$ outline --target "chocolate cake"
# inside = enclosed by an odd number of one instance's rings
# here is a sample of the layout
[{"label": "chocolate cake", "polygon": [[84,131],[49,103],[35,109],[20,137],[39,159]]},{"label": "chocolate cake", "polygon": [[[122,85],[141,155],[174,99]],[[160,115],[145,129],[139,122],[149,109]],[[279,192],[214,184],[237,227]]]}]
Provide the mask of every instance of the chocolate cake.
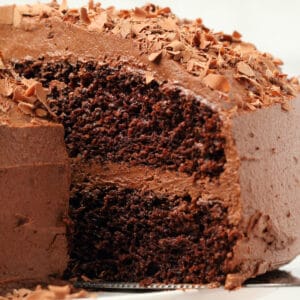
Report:
[{"label": "chocolate cake", "polygon": [[50,275],[71,279],[86,277],[106,282],[225,284],[228,289],[238,287],[248,278],[277,268],[293,259],[300,251],[300,143],[300,109],[299,86],[296,79],[289,79],[280,70],[281,61],[259,51],[251,44],[243,42],[238,31],[230,35],[220,32],[214,33],[203,25],[200,19],[193,21],[180,20],[167,8],[160,8],[151,4],[131,10],[104,9],[90,0],[88,8],[68,9],[64,1],[62,5],[6,6],[0,9],[0,100],[0,201],[1,205],[0,234],[2,249],[0,256],[0,283],[32,280],[45,282]]}]

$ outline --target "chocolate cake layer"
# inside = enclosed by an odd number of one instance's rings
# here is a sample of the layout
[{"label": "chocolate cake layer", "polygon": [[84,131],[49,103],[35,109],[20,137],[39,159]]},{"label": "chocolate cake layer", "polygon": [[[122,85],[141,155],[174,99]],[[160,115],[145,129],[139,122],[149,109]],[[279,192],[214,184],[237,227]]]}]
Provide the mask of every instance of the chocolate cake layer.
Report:
[{"label": "chocolate cake layer", "polygon": [[197,283],[224,282],[226,274],[228,270],[226,264],[227,258],[233,255],[232,249],[240,233],[228,223],[227,210],[222,203],[216,199],[209,202],[202,201],[200,197],[193,202],[189,194],[183,196],[167,195],[159,196],[152,192],[95,183],[90,179],[83,183],[72,186],[72,195],[70,201],[71,211],[70,216],[74,223],[73,231],[69,242],[71,247],[69,267],[66,276],[84,275],[90,278],[96,278],[102,281],[121,282],[130,281],[148,283],[156,282],[175,283]]},{"label": "chocolate cake layer", "polygon": [[190,95],[178,87],[165,85],[160,86],[155,80],[145,86],[145,78],[141,74],[130,72],[120,64],[113,68],[108,65],[91,61],[87,62],[50,61],[45,63],[41,61],[16,62],[13,66],[18,74],[27,78],[34,78],[50,88],[49,100],[52,108],[65,128],[65,140],[70,157],[79,157],[85,159],[95,159],[99,161],[128,162],[132,164],[141,164],[181,171],[198,177],[209,176],[216,177],[222,172],[225,161],[224,148],[225,140],[221,133],[222,122],[216,112],[198,97]]}]

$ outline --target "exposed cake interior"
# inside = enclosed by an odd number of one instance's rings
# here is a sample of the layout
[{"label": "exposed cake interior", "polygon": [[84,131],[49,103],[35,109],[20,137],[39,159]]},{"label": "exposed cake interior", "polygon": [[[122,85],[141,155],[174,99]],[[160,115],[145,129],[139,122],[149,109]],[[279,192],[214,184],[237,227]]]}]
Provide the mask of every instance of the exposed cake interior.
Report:
[{"label": "exposed cake interior", "polygon": [[183,172],[200,177],[208,175],[213,177],[217,176],[222,172],[225,161],[224,146],[225,141],[221,134],[222,123],[217,113],[197,97],[186,94],[180,88],[164,86],[160,87],[155,81],[145,86],[145,77],[135,72],[128,72],[127,68],[120,65],[112,67],[104,63],[99,64],[93,61],[83,62],[54,61],[50,62],[37,61],[33,62],[15,63],[14,68],[18,73],[26,78],[36,78],[52,91],[49,96],[51,107],[65,127],[65,138],[70,157],[79,157],[85,159],[95,159],[99,162],[111,161],[116,162],[126,162],[164,168]]},{"label": "exposed cake interior", "polygon": [[232,226],[228,224],[227,211],[223,204],[217,201],[207,202],[192,202],[191,196],[163,195],[159,196],[152,192],[106,185],[93,184],[89,181],[79,187],[74,186],[71,201],[72,211],[71,216],[74,221],[74,231],[71,242],[71,259],[68,271],[68,276],[85,274],[89,277],[112,282],[119,281],[123,282],[130,281],[150,283],[155,282],[178,283],[200,283],[223,282],[227,271],[225,261],[235,242],[237,236],[232,233]]},{"label": "exposed cake interior", "polygon": [[202,201],[200,189],[198,197],[193,197],[183,189],[178,193],[156,191],[132,186],[132,182],[122,175],[117,178],[111,177],[108,182],[101,179],[104,171],[95,172],[93,165],[101,166],[102,170],[109,169],[109,164],[124,166],[124,162],[129,169],[135,166],[144,166],[139,170],[155,170],[170,171],[168,176],[175,177],[182,173],[193,181],[200,180],[216,181],[223,171],[226,160],[224,151],[225,139],[221,132],[222,122],[218,113],[207,103],[200,98],[177,87],[158,83],[154,80],[147,84],[143,73],[118,64],[113,67],[105,63],[60,60],[18,61],[13,64],[15,70],[26,78],[35,78],[49,88],[49,99],[51,107],[65,128],[65,140],[73,167],[70,206],[70,215],[73,222],[69,237],[70,262],[66,275],[70,277],[84,275],[106,281],[186,282],[195,283],[224,282],[226,273],[226,262],[231,256],[237,236],[234,226],[229,224],[226,204],[222,203],[222,199],[213,199],[208,202]]}]

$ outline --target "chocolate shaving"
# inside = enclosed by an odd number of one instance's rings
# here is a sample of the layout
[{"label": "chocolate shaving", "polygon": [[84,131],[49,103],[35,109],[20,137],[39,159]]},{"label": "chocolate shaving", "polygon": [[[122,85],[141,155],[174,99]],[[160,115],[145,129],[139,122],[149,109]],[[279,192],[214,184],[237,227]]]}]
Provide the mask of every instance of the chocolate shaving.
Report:
[{"label": "chocolate shaving", "polygon": [[281,106],[282,110],[286,111],[290,111],[291,109],[291,107],[288,102],[285,102],[281,104]]},{"label": "chocolate shaving", "polygon": [[201,33],[200,31],[196,31],[193,36],[192,41],[192,46],[197,47],[199,47],[201,42]]},{"label": "chocolate shaving", "polygon": [[120,35],[124,38],[127,38],[131,33],[131,25],[129,20],[124,20],[121,25],[119,31]]},{"label": "chocolate shaving", "polygon": [[[208,73],[210,65],[211,65],[211,58],[207,59],[209,60],[204,64],[204,67],[199,76],[201,77],[199,78],[203,78]],[[228,90],[229,88],[229,83],[228,85]],[[227,77],[226,80],[228,83]]]},{"label": "chocolate shaving", "polygon": [[28,88],[30,88],[36,84],[37,82],[36,80],[32,79],[28,79],[23,77],[22,79],[21,77],[21,83]]},{"label": "chocolate shaving", "polygon": [[147,16],[147,12],[141,8],[137,7],[134,9],[134,15],[141,18],[146,18]]},{"label": "chocolate shaving", "polygon": [[173,41],[166,46],[167,51],[168,50],[175,51],[181,51],[185,49],[185,47],[183,43],[177,40],[175,40]]},{"label": "chocolate shaving", "polygon": [[281,96],[281,90],[279,86],[272,85],[270,91],[271,89],[271,95],[274,96]]},{"label": "chocolate shaving", "polygon": [[158,9],[157,14],[158,15],[167,15],[171,13],[171,9],[169,7],[165,7],[165,8]]},{"label": "chocolate shaving", "polygon": [[18,107],[22,112],[23,113],[27,115],[33,115],[33,110],[34,106],[32,104],[24,102],[19,102],[17,106],[18,106]]},{"label": "chocolate shaving", "polygon": [[91,22],[88,15],[87,10],[85,7],[81,7],[80,12],[80,17],[81,21],[87,24],[90,24]]},{"label": "chocolate shaving", "polygon": [[274,77],[274,75],[272,71],[268,69],[267,69],[265,73],[266,77],[269,79],[275,78]]},{"label": "chocolate shaving", "polygon": [[240,41],[242,36],[238,31],[234,31],[232,34],[232,37],[234,41]]},{"label": "chocolate shaving", "polygon": [[30,300],[63,300],[80,298],[84,299],[84,298],[88,297],[88,292],[81,290],[77,292],[73,293],[71,287],[67,285],[65,286],[57,286],[49,285],[47,289],[45,289],[40,286],[38,286],[33,290],[23,288],[19,289],[15,289],[10,293],[6,294],[5,297],[0,297],[1,300],[15,300],[19,299]]},{"label": "chocolate shaving", "polygon": [[151,53],[148,57],[148,60],[151,62],[158,63],[160,60],[162,56],[162,51],[158,51],[158,52]]},{"label": "chocolate shaving", "polygon": [[79,277],[85,282],[90,282],[93,280],[91,279],[85,275],[84,274]]},{"label": "chocolate shaving", "polygon": [[56,118],[56,116],[51,110],[47,102],[47,93],[45,89],[43,87],[41,83],[37,82],[35,86],[35,94],[37,98],[44,107],[53,118]]},{"label": "chocolate shaving", "polygon": [[37,108],[34,112],[37,117],[44,118],[48,116],[48,112],[45,110],[41,108]]},{"label": "chocolate shaving", "polygon": [[245,103],[245,104],[250,110],[255,111],[256,109],[256,107],[251,103]]},{"label": "chocolate shaving", "polygon": [[[33,104],[34,102],[31,97],[26,97],[24,89],[20,86],[16,86],[14,90],[13,91],[12,100],[18,103],[19,102],[24,102],[28,103]],[[36,102],[36,97],[35,100]]]},{"label": "chocolate shaving", "polygon": [[278,66],[283,65],[283,61],[281,59],[277,58],[273,60],[273,63]]},{"label": "chocolate shaving", "polygon": [[67,11],[68,7],[67,0],[62,0],[62,1],[59,7],[59,11],[63,11],[61,12],[66,11]]},{"label": "chocolate shaving", "polygon": [[245,75],[250,77],[254,77],[255,75],[255,74],[251,67],[246,63],[242,61],[241,61],[237,63],[237,70],[241,73]]},{"label": "chocolate shaving", "polygon": [[230,90],[230,85],[228,80],[225,76],[217,74],[210,74],[203,78],[203,83],[212,89],[215,89],[225,93],[228,93]]},{"label": "chocolate shaving", "polygon": [[132,25],[132,32],[136,35],[137,35],[142,31],[148,27],[149,27],[149,24],[143,23],[139,24],[136,24]]},{"label": "chocolate shaving", "polygon": [[130,11],[128,10],[121,10],[117,13],[118,17],[120,17],[121,19],[125,19],[130,17]]},{"label": "chocolate shaving", "polygon": [[154,76],[152,72],[148,71],[146,71],[145,74],[145,78],[146,84],[147,84],[151,83],[154,79]]},{"label": "chocolate shaving", "polygon": [[241,82],[243,81],[241,80],[244,80],[251,84],[257,94],[262,95],[263,93],[263,89],[262,87],[256,80],[244,75],[235,75],[234,78],[235,78]]},{"label": "chocolate shaving", "polygon": [[92,22],[88,27],[88,29],[93,30],[103,31],[104,28],[106,23],[108,22],[108,17],[106,12],[103,12],[98,15],[96,15]]},{"label": "chocolate shaving", "polygon": [[181,52],[182,51],[167,51],[167,52],[173,59],[173,60],[177,61],[182,57]]},{"label": "chocolate shaving", "polygon": [[3,61],[0,54],[0,70],[4,70],[5,68],[5,66]]},{"label": "chocolate shaving", "polygon": [[226,63],[221,54],[219,53],[217,57],[216,63],[217,67],[221,67],[219,68],[224,67],[222,66]]},{"label": "chocolate shaving", "polygon": [[211,43],[204,34],[201,34],[200,37],[200,41],[199,48],[203,50],[207,48]]},{"label": "chocolate shaving", "polygon": [[287,94],[294,96],[298,95],[297,94],[296,90],[291,85],[287,84],[285,85],[281,85],[281,87],[286,93],[287,91]]},{"label": "chocolate shaving", "polygon": [[297,77],[293,77],[291,78],[290,79],[290,83],[297,86],[299,85],[299,79]]},{"label": "chocolate shaving", "polygon": [[158,20],[157,24],[164,30],[167,31],[174,31],[177,25],[176,24],[176,20],[170,17],[168,18],[166,18]]},{"label": "chocolate shaving", "polygon": [[193,71],[195,63],[195,61],[191,60],[190,59],[187,63],[187,71],[191,73]]},{"label": "chocolate shaving", "polygon": [[[16,86],[13,92],[13,100],[16,102],[22,101],[27,103],[34,104],[37,100],[36,95],[35,97],[35,81],[31,80],[34,84],[29,85],[25,85],[27,86],[27,90],[26,88],[25,92],[22,86]],[[26,80],[27,83],[31,83],[30,82],[30,80]],[[26,81],[22,80],[22,83]],[[7,96],[9,96],[8,94]]]},{"label": "chocolate shaving", "polygon": [[35,91],[35,87],[36,83],[32,83],[34,84],[30,85],[24,93],[24,94],[26,97],[30,97],[34,95]]},{"label": "chocolate shaving", "polygon": [[16,102],[22,101],[26,101],[26,97],[24,95],[24,91],[22,87],[20,86],[18,86],[14,89],[13,94],[13,100]]},{"label": "chocolate shaving", "polygon": [[177,34],[174,32],[166,32],[163,37],[163,40],[167,42],[173,41],[174,39],[178,38],[178,34]]},{"label": "chocolate shaving", "polygon": [[7,102],[2,102],[0,97],[0,111],[4,113],[7,113],[11,108],[11,107],[10,103],[6,101]]},{"label": "chocolate shaving", "polygon": [[88,3],[88,9],[90,10],[94,10],[95,6],[94,5],[94,1],[93,0],[89,0]]},{"label": "chocolate shaving", "polygon": [[[187,50],[182,51],[182,63],[184,63],[188,64],[188,63],[191,59],[193,54],[192,51],[188,50],[190,49],[185,49]],[[188,69],[188,66],[185,67]]]},{"label": "chocolate shaving", "polygon": [[0,95],[1,95],[5,97],[9,97],[13,95],[13,85],[9,82],[8,78],[3,78],[5,79],[0,79]]}]

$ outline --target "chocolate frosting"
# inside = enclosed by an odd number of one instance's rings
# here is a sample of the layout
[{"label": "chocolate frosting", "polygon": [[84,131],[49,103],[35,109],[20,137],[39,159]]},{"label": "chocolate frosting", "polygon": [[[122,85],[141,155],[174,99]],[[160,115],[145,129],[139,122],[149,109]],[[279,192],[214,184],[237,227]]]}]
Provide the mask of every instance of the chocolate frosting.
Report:
[{"label": "chocolate frosting", "polygon": [[[37,282],[46,281],[49,275],[61,275],[66,267],[68,259],[67,253],[66,230],[65,224],[69,194],[69,180],[70,176],[69,163],[63,138],[64,134],[63,126],[23,114],[10,97],[5,97],[3,88],[0,92],[0,177],[0,241],[2,248],[0,255],[0,288],[12,282]],[[12,91],[19,86],[11,81]]]},{"label": "chocolate frosting", "polygon": [[[97,58],[104,56],[130,59],[138,62],[140,68],[144,65],[148,79],[156,77],[161,80],[169,79],[176,82],[213,102],[218,103],[223,110],[252,110],[269,105],[275,102],[284,103],[295,96],[299,87],[296,79],[288,80],[278,66],[283,63],[269,54],[261,53],[252,45],[241,41],[241,35],[235,31],[231,36],[221,32],[215,33],[204,26],[200,19],[193,21],[184,21],[179,19],[167,8],[160,8],[151,4],[132,10],[119,11],[111,7],[105,10],[100,5],[90,6],[88,10],[84,8],[78,10],[59,7],[54,2],[51,6],[39,4],[31,6],[9,6],[2,8],[2,14],[1,50],[4,56],[17,58],[29,55],[37,58],[41,53],[52,56],[69,55],[86,58]],[[22,35],[12,34],[21,31]]]},{"label": "chocolate frosting", "polygon": [[[274,269],[288,262],[299,253],[300,247],[299,229],[300,225],[299,215],[300,211],[299,197],[300,193],[300,169],[299,165],[300,155],[299,149],[300,115],[300,98],[298,97],[290,103],[291,107],[288,112],[283,111],[279,105],[257,111],[254,116],[250,114],[237,117],[233,121],[233,133],[241,163],[240,170],[240,181],[243,219],[241,226],[245,233],[245,238],[237,243],[235,250],[235,258],[232,263],[240,266],[243,275],[233,275],[234,280],[244,281],[245,277],[252,276]],[[232,284],[228,279],[228,285]]]}]

